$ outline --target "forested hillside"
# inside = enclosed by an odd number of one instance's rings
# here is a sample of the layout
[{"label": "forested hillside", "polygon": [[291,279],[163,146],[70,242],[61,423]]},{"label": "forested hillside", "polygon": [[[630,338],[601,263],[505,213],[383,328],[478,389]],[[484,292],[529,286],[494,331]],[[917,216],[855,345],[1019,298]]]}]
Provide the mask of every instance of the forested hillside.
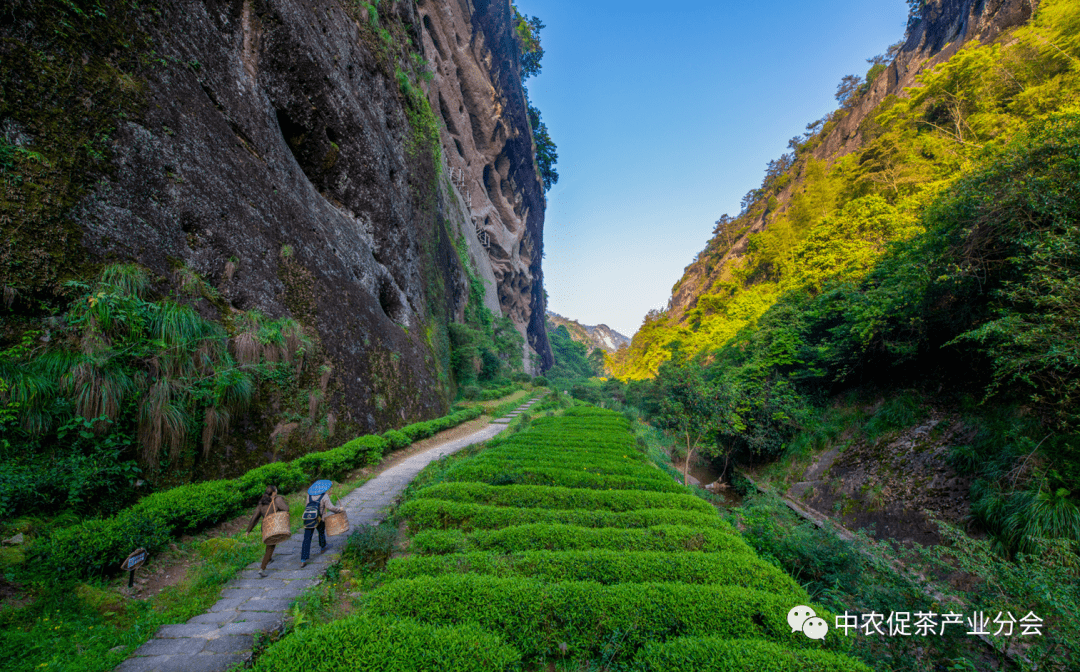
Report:
[{"label": "forested hillside", "polygon": [[[959,180],[997,162],[1007,145],[1053,114],[1076,108],[1078,79],[1078,11],[1074,2],[1044,1],[1030,24],[1000,34],[992,44],[971,42],[945,62],[919,75],[917,86],[883,99],[858,125],[862,146],[850,154],[822,156],[819,147],[836,144],[836,131],[880,77],[887,77],[889,60],[897,57],[899,46],[873,59],[865,76],[845,78],[836,92],[841,108],[808,126],[807,134],[791,139],[790,152],[770,163],[762,184],[745,195],[739,215],[720,217],[711,240],[673,289],[673,306],[668,310],[649,313],[629,350],[614,359],[620,378],[639,379],[655,375],[660,364],[671,356],[671,344],[677,341],[687,353],[698,353],[726,343],[742,328],[751,325],[787,292],[802,292],[815,296],[837,283],[858,281],[867,275],[892,243],[908,240],[941,224],[933,214]],[[681,286],[692,280],[698,290],[688,298],[680,297]]]},{"label": "forested hillside", "polygon": [[[862,144],[832,155],[818,156],[822,144],[840,145],[832,135],[888,71],[898,51],[874,59],[866,77],[845,78],[836,95],[842,107],[790,143],[792,151],[771,164],[763,182],[745,197],[741,214],[719,219],[715,234],[681,281],[699,289],[688,298],[677,284],[669,310],[648,315],[630,347],[612,358],[611,365],[622,380],[652,380],[615,389],[616,396],[646,409],[681,435],[692,426],[710,453],[751,463],[843,438],[844,427],[814,437],[827,405],[848,391],[885,395],[890,428],[926,416],[917,399],[932,399],[936,409],[968,418],[947,456],[951,467],[971,478],[972,518],[1008,553],[1033,549],[1044,539],[1080,540],[1080,404],[1080,53],[1080,4],[1061,0],[1045,0],[1026,24],[1002,30],[990,43],[971,40],[944,61],[918,74],[916,86],[883,98],[857,127]],[[912,16],[912,25],[932,19],[940,3],[927,3]]]}]

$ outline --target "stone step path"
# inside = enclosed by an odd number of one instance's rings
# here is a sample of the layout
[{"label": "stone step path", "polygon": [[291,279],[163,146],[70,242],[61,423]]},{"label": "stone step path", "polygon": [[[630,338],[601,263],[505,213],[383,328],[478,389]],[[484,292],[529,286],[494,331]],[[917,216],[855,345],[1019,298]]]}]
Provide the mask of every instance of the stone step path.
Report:
[{"label": "stone step path", "polygon": [[[303,533],[302,529],[284,543],[277,545],[265,579],[258,576],[260,562],[252,563],[222,590],[221,599],[205,613],[194,617],[185,623],[161,626],[154,636],[116,668],[116,672],[221,672],[250,658],[255,634],[279,627],[294,600],[306,589],[320,582],[327,568],[338,560],[348,535],[328,537],[326,551],[319,554],[317,532],[312,539],[312,554],[306,567],[299,568]],[[475,433],[408,457],[351,492],[335,504],[346,510],[351,526],[378,524],[385,517],[387,509],[419,472],[431,462],[474,444],[486,441],[503,431],[512,418],[506,417],[497,420]],[[519,412],[529,408],[540,399],[535,398],[518,407]]]}]

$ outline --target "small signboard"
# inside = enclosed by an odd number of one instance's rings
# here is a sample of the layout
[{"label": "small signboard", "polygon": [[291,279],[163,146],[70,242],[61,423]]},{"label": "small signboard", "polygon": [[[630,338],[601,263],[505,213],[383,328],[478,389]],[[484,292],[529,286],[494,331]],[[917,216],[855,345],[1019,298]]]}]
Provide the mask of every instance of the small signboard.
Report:
[{"label": "small signboard", "polygon": [[143,548],[139,548],[134,551],[126,558],[121,567],[122,571],[127,571],[132,572],[144,564],[148,557],[147,551]]},{"label": "small signboard", "polygon": [[143,548],[139,548],[132,552],[123,562],[120,570],[129,572],[128,588],[133,587],[134,572],[145,563],[148,557],[148,552]]}]

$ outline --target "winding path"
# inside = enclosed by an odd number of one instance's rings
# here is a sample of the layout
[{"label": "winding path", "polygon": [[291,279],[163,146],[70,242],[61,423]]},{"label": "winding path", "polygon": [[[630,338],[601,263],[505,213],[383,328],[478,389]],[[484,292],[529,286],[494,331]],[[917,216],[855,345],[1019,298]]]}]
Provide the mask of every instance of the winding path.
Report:
[{"label": "winding path", "polygon": [[[315,548],[306,568],[299,569],[299,557],[303,533],[302,529],[275,549],[274,560],[268,567],[266,579],[258,576],[259,562],[252,563],[223,589],[221,599],[207,612],[194,617],[186,623],[161,626],[152,638],[135,651],[132,656],[116,668],[116,672],[221,672],[250,658],[255,633],[277,629],[294,600],[306,589],[320,582],[327,568],[337,561],[348,536],[329,537],[326,552],[320,555]],[[341,499],[337,504],[346,509],[351,526],[377,524],[385,517],[387,509],[419,472],[431,462],[471,445],[488,440],[502,431],[514,417],[538,401],[535,397],[505,417],[470,435],[410,456],[376,476]]]}]

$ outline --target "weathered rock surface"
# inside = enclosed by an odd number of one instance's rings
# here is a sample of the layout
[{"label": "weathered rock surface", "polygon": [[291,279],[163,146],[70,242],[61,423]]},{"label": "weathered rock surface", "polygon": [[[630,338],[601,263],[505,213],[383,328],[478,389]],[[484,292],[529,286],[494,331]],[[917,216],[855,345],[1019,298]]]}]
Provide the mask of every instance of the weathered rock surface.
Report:
[{"label": "weathered rock surface", "polygon": [[519,63],[495,55],[517,52],[511,34],[503,28],[513,19],[509,3],[480,0],[474,3],[423,1],[418,4],[426,56],[434,65],[428,101],[442,121],[441,138],[460,220],[473,259],[486,281],[490,303],[512,319],[526,338],[526,363],[536,353],[544,369],[553,363],[543,329],[542,232],[545,203],[543,186],[533,164],[533,150]]},{"label": "weathered rock surface", "polygon": [[[488,306],[514,318],[541,367],[552,364],[545,331],[541,267],[544,195],[535,167],[510,6],[506,1],[384,0],[378,6],[378,25],[361,3],[332,0],[161,0],[142,23],[153,49],[129,84],[146,95],[140,113],[122,115],[111,137],[111,165],[67,217],[78,231],[63,243],[91,263],[135,261],[157,273],[162,287],[175,287],[178,268],[198,274],[220,293],[221,302],[198,301],[201,313],[227,323],[232,312],[257,309],[272,319],[287,315],[301,321],[329,377],[320,382],[330,435],[336,422],[355,431],[378,431],[443,414],[449,405],[446,323],[462,317],[470,286],[454,244],[464,235],[479,274],[488,281]],[[417,71],[424,55],[434,64],[435,80],[427,85],[436,123],[443,119],[441,155],[464,172],[464,187],[455,187],[438,149],[423,132],[401,78]],[[268,407],[265,419],[239,422],[248,453],[267,448],[277,421]],[[41,264],[72,265],[43,245]],[[9,49],[30,30],[6,25]],[[94,64],[112,55],[85,54],[81,62]],[[490,245],[480,244],[477,228],[489,234]],[[462,191],[472,196],[472,209],[464,207]],[[57,287],[66,272],[51,271]],[[17,130],[29,123],[1,122]]]},{"label": "weathered rock surface", "polygon": [[801,474],[789,478],[788,497],[837,520],[850,529],[869,529],[879,539],[895,539],[902,542],[939,543],[938,528],[929,516],[954,524],[961,524],[969,509],[971,476],[958,474],[945,460],[953,446],[971,441],[971,432],[956,418],[935,412],[925,422],[880,440],[851,440],[842,445],[835,445],[817,456]]}]

